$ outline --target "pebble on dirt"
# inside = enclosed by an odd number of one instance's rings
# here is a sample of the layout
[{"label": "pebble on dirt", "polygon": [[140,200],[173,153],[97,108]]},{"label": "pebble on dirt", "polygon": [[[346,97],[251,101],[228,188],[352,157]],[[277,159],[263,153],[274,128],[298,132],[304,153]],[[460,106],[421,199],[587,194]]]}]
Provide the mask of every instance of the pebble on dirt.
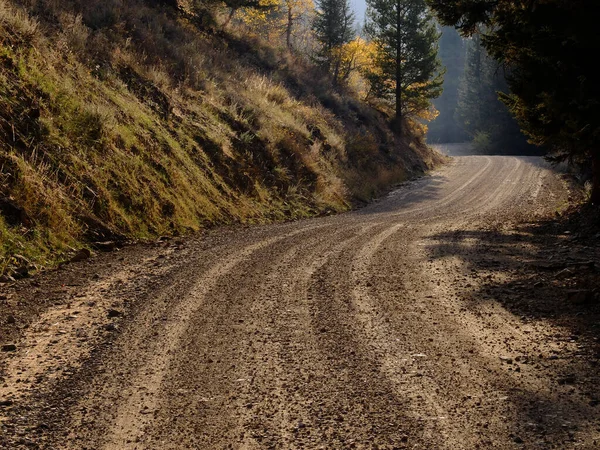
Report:
[{"label": "pebble on dirt", "polygon": [[113,318],[118,317],[122,315],[122,312],[115,309],[109,309],[107,313],[108,318]]},{"label": "pebble on dirt", "polygon": [[107,331],[112,332],[117,331],[117,326],[114,324],[110,323],[105,325],[104,326],[103,328]]}]

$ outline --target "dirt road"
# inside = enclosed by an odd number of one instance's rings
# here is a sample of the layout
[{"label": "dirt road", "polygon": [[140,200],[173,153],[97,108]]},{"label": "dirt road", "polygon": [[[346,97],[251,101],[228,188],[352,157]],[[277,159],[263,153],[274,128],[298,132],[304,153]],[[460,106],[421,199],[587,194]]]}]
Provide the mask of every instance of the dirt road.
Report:
[{"label": "dirt road", "polygon": [[[559,299],[553,273],[564,268],[565,251],[574,265],[599,266],[598,253],[576,243],[561,229],[552,242],[537,240],[528,225],[551,215],[566,202],[567,191],[560,179],[535,158],[463,156],[430,176],[410,183],[370,206],[348,214],[281,225],[220,229],[186,241],[169,241],[100,256],[9,288],[3,302],[23,315],[13,317],[3,342],[13,339],[17,351],[4,351],[0,389],[0,444],[10,448],[107,449],[501,449],[596,448],[600,443],[598,336],[582,325],[597,313],[596,305],[570,304],[567,318],[551,305]],[[563,254],[561,266],[551,266],[557,254]]]}]

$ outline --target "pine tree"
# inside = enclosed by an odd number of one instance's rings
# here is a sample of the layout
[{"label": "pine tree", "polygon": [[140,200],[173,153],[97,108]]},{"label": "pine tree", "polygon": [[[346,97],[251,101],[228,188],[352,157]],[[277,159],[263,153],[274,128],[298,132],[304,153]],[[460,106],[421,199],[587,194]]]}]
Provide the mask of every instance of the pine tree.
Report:
[{"label": "pine tree", "polygon": [[467,140],[467,136],[465,132],[456,120],[455,113],[458,106],[459,85],[465,69],[466,42],[454,28],[446,27],[442,29],[442,34],[439,43],[439,58],[446,69],[444,79],[442,95],[433,101],[433,105],[439,112],[438,117],[429,124],[427,138],[429,142],[463,142]]},{"label": "pine tree", "polygon": [[317,57],[332,74],[335,82],[339,82],[339,77],[341,61],[341,57],[340,53],[343,46],[353,40],[356,34],[354,26],[355,17],[350,6],[349,0],[321,0],[317,2],[317,11],[313,26],[318,41],[321,45],[321,50]]},{"label": "pine tree", "polygon": [[377,69],[369,77],[376,95],[383,96],[393,99],[397,123],[405,115],[417,115],[430,107],[430,99],[440,96],[442,90],[443,76],[440,62],[437,57],[437,42],[440,37],[424,0],[367,0],[367,18],[366,31],[376,44],[378,49],[375,65]]}]

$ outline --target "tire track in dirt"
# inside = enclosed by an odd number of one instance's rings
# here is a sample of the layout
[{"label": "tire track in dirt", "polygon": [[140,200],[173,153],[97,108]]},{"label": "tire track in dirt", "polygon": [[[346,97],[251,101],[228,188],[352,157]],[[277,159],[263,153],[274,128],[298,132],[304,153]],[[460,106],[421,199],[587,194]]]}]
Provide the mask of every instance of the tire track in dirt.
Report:
[{"label": "tire track in dirt", "polygon": [[[333,230],[287,243],[285,250],[264,248],[240,266],[240,271],[221,281],[222,285],[205,299],[207,305],[192,321],[194,328],[211,332],[188,335],[165,383],[162,410],[149,433],[157,438],[169,437],[162,448],[178,448],[189,446],[202,448],[227,446],[227,442],[237,442],[238,448],[254,448],[260,439],[264,445],[270,438],[264,435],[265,423],[277,424],[274,412],[282,413],[286,410],[277,402],[277,410],[268,411],[273,401],[281,396],[272,389],[283,382],[275,374],[283,374],[282,363],[277,357],[283,339],[280,329],[290,317],[289,308],[295,307],[306,272],[336,250],[338,239],[344,247],[358,235],[366,233],[368,227],[359,227],[362,231],[350,229]],[[176,419],[186,410],[198,411],[193,417],[184,416],[180,424]],[[263,328],[257,328],[254,324],[262,320],[267,322]],[[200,357],[195,354],[198,348],[207,349]],[[241,286],[233,292],[227,289],[227,285]],[[290,267],[303,267],[296,272],[288,273]],[[185,429],[192,429],[198,432],[186,436]],[[287,428],[285,420],[275,428]],[[205,378],[196,378],[198,373],[203,373]],[[314,262],[315,253],[319,255]]]},{"label": "tire track in dirt", "polygon": [[[161,313],[151,309],[137,319],[146,324],[149,329],[140,334],[130,335],[133,341],[128,343],[131,349],[143,350],[127,374],[128,378],[124,385],[120,379],[118,370],[111,374],[113,378],[112,382],[101,386],[101,393],[95,399],[101,403],[84,409],[83,417],[75,417],[76,423],[95,422],[89,416],[94,414],[96,409],[103,410],[102,403],[107,399],[124,399],[124,403],[117,402],[117,411],[110,412],[111,428],[101,432],[102,440],[106,440],[102,448],[116,448],[121,449],[134,448],[144,434],[144,429],[149,421],[149,412],[154,411],[161,383],[177,350],[179,342],[187,329],[190,318],[196,310],[202,306],[203,299],[215,286],[221,277],[225,277],[236,267],[255,252],[284,240],[326,225],[308,225],[276,237],[268,238],[239,249],[235,248],[227,250],[199,277],[193,270],[188,270],[193,278],[182,278],[180,282],[175,283],[152,302],[158,304],[169,304],[169,309]],[[180,297],[182,301],[172,304],[172,299]],[[82,438],[75,434],[74,439]],[[152,329],[161,330],[153,333]]]},{"label": "tire track in dirt", "polygon": [[[379,311],[376,305],[389,303],[389,299],[375,300],[370,293],[377,277],[369,272],[370,266],[382,267],[373,260],[380,248],[399,231],[410,227],[417,230],[426,224],[423,219],[415,223],[394,225],[375,236],[359,250],[353,260],[351,284],[355,286],[350,294],[355,306],[356,320],[369,342],[373,345],[373,351],[381,354],[381,370],[393,383],[398,391],[406,395],[412,391],[412,396],[419,404],[410,409],[419,413],[414,419],[421,423],[422,435],[416,438],[426,448],[473,448],[480,430],[470,429],[470,439],[464,434],[469,428],[467,423],[456,420],[449,420],[451,409],[435,394],[444,390],[444,386],[434,380],[444,380],[441,372],[437,377],[425,376],[423,371],[408,371],[409,376],[416,375],[411,390],[406,381],[406,366],[424,366],[420,362],[433,357],[413,348],[412,352],[392,337],[395,333],[388,324],[387,313]],[[492,183],[499,186],[494,190],[472,200],[468,208],[457,211],[464,216],[454,226],[469,223],[468,213],[480,216],[482,212],[500,208],[506,201],[512,198],[525,176],[535,179],[542,176],[542,172],[532,173],[523,168],[520,160],[515,158],[509,171],[504,176],[504,183]],[[418,245],[405,245],[412,240],[404,236],[394,245],[390,245],[396,253],[402,252],[406,261],[418,264],[428,259],[425,255],[415,255]],[[440,311],[429,311],[422,297],[434,299],[437,295],[423,295],[417,295],[425,305],[418,315],[434,317],[439,323],[456,313],[460,305],[455,304],[447,305]],[[444,335],[461,348],[476,348],[476,344],[465,335],[462,322]],[[474,394],[472,380],[461,386],[473,397],[481,398],[490,392]],[[426,336],[435,336],[435,330],[429,329],[425,320],[420,331]],[[431,340],[420,343],[421,349],[435,347]],[[403,284],[415,284],[415,271],[410,271],[410,279]],[[438,214],[429,218],[429,225],[445,215]],[[435,286],[433,280],[423,280],[423,285]],[[411,340],[413,345],[420,341],[416,334]],[[480,365],[484,367],[491,362],[489,357]],[[497,353],[492,352],[492,361],[497,362]],[[452,373],[452,367],[445,367],[445,373]],[[411,305],[405,303],[402,308],[411,310]],[[428,273],[424,266],[421,274]],[[469,379],[467,371],[462,377]],[[506,329],[501,335],[508,335]],[[435,352],[438,357],[443,353]],[[406,320],[411,320],[403,314]]]},{"label": "tire track in dirt", "polygon": [[[310,364],[316,367],[326,367],[326,361],[319,358],[319,353],[314,351],[319,347],[319,331],[311,327],[310,302],[309,285],[314,274],[332,258],[376,227],[377,223],[359,226],[359,231],[340,230],[336,235],[322,241],[319,247],[312,247],[308,253],[305,245],[290,265],[301,269],[292,273],[283,271],[273,272],[271,281],[277,300],[271,302],[270,307],[265,313],[270,314],[279,337],[277,344],[271,349],[265,349],[264,354],[270,356],[271,364],[262,369],[261,383],[264,409],[253,409],[246,419],[246,426],[254,434],[246,434],[240,448],[292,448],[299,446],[317,447],[319,438],[312,431],[314,425],[310,408],[315,402],[314,397],[298,395],[300,388],[310,382],[317,372],[307,370]],[[281,280],[287,280],[286,284],[281,286]]]},{"label": "tire track in dirt", "polygon": [[[454,440],[454,436],[460,435],[458,427],[439,427],[437,421],[447,419],[448,413],[433,393],[440,388],[434,383],[427,386],[420,382],[423,372],[412,370],[412,366],[419,365],[417,361],[428,357],[422,350],[409,349],[403,344],[402,339],[392,338],[395,334],[388,324],[388,314],[379,310],[370,292],[376,278],[371,272],[371,266],[375,266],[374,258],[383,245],[402,229],[413,238],[402,237],[394,248],[394,253],[402,253],[406,265],[418,263],[421,259],[411,256],[413,246],[409,243],[419,237],[411,229],[418,230],[440,220],[447,214],[460,214],[462,222],[468,222],[469,214],[496,207],[504,187],[502,182],[491,182],[498,187],[491,192],[484,191],[483,195],[474,196],[467,194],[470,202],[462,202],[460,211],[443,211],[442,206],[448,203],[443,201],[435,204],[438,208],[425,211],[415,219],[391,226],[375,236],[361,247],[352,259],[351,281],[352,289],[349,294],[352,300],[359,332],[365,333],[367,341],[371,342],[374,351],[380,355],[380,369],[396,388],[397,392],[410,396],[412,401],[418,401],[419,405],[409,409],[419,412],[412,418],[421,424],[421,435],[413,439],[424,442],[427,447],[446,448],[456,448],[462,442]],[[485,170],[480,170],[476,175],[448,196],[456,199],[469,184],[476,186],[484,178]],[[503,180],[510,180],[520,168],[521,162],[515,159],[508,174],[501,175]],[[407,389],[407,377],[415,377],[411,390]],[[490,182],[489,177],[482,182]],[[406,282],[414,284],[414,279]],[[430,345],[420,345],[422,349]],[[426,215],[435,211],[434,215]],[[411,278],[416,275],[411,272]],[[397,271],[402,273],[403,269]]]},{"label": "tire track in dirt", "polygon": [[[520,439],[533,448],[549,448],[538,428],[528,429],[524,399],[535,399],[545,405],[554,404],[562,410],[541,424],[549,435],[564,443],[568,437],[560,426],[569,414],[594,416],[592,407],[558,389],[543,366],[505,363],[500,357],[528,357],[547,335],[558,332],[551,323],[526,323],[485,296],[485,277],[511,277],[502,271],[473,272],[467,258],[480,248],[479,237],[491,231],[512,233],[512,224],[532,214],[548,215],[564,196],[558,179],[534,158],[480,156],[460,158],[430,177],[412,182],[386,198],[359,211],[333,217],[269,227],[257,227],[230,234],[212,247],[210,238],[200,254],[187,253],[172,265],[161,287],[142,296],[136,314],[127,320],[111,346],[99,354],[98,370],[90,373],[86,389],[76,391],[77,401],[67,410],[70,421],[49,436],[43,448],[180,449],[427,449],[521,448]],[[593,443],[594,420],[578,419],[581,442]],[[82,369],[92,363],[81,361]]]},{"label": "tire track in dirt", "polygon": [[[514,442],[510,449],[523,439],[518,435],[531,434],[532,429],[544,429],[541,424],[521,423],[513,405],[521,403],[521,393],[541,395],[546,404],[562,404],[557,420],[550,429],[561,430],[561,423],[568,423],[568,417],[594,417],[593,408],[583,402],[573,401],[567,405],[551,392],[556,390],[556,380],[540,378],[540,372],[518,370],[514,372],[507,371],[507,366],[499,357],[526,360],[531,357],[531,351],[547,339],[548,333],[547,325],[537,332],[495,304],[471,312],[462,298],[479,287],[477,282],[481,275],[474,277],[467,275],[469,283],[460,284],[448,277],[439,277],[443,273],[462,274],[464,270],[459,261],[445,261],[429,264],[430,258],[420,245],[405,246],[405,241],[397,241],[405,250],[406,259],[414,261],[421,266],[421,270],[412,270],[404,285],[414,284],[415,273],[421,274],[424,292],[414,296],[425,300],[419,316],[428,318],[419,322],[418,331],[410,340],[413,344],[421,341],[422,348],[428,348],[427,355],[421,354],[422,375],[417,380],[418,392],[430,395],[419,395],[420,399],[430,399],[435,392],[432,411],[437,410],[444,420],[436,423],[423,445],[427,448],[470,449],[480,446],[491,447],[499,439]],[[512,172],[506,176],[511,186],[505,190],[496,189],[483,209],[488,212],[500,209],[506,217],[509,210],[519,208],[516,199],[530,197],[529,191],[518,187],[523,183],[535,189],[539,180],[549,175],[544,170]],[[415,319],[401,314],[395,317],[396,329],[406,329],[404,322]],[[546,448],[551,441],[547,437],[538,436],[533,448]],[[461,231],[469,229],[470,220],[453,222],[453,227]],[[447,228],[434,226],[430,234],[448,232]],[[593,435],[594,422],[590,421],[584,434]],[[360,299],[370,299],[369,290],[363,290]],[[392,376],[398,364],[393,360],[389,365]],[[514,348],[513,342],[521,343],[521,354]],[[386,298],[380,297],[373,303],[386,304]],[[439,340],[439,327],[444,327],[443,340]],[[373,266],[381,269],[386,262],[375,262]],[[445,436],[441,441],[432,440],[433,435]],[[569,435],[564,431],[556,435],[563,439]],[[429,336],[429,342],[421,340],[422,336]],[[380,335],[392,335],[388,329]],[[476,207],[478,219],[483,215]],[[413,408],[421,413],[425,408]]]},{"label": "tire track in dirt", "polygon": [[115,425],[109,432],[111,442],[102,447],[106,449],[124,449],[135,448],[140,437],[148,423],[146,411],[155,412],[158,400],[159,390],[163,380],[170,368],[170,364],[189,325],[189,320],[202,305],[206,297],[217,285],[219,280],[224,278],[243,261],[249,258],[256,252],[273,245],[283,240],[292,238],[298,234],[311,232],[315,227],[290,232],[286,235],[275,237],[258,243],[250,245],[230,256],[220,263],[215,265],[199,278],[196,285],[192,289],[188,298],[178,306],[177,310],[173,314],[174,327],[164,327],[161,337],[163,344],[158,346],[150,362],[150,368],[145,369],[144,374],[138,381],[133,383],[137,388],[127,401],[126,405],[121,408],[116,418]]},{"label": "tire track in dirt", "polygon": [[[391,215],[397,218],[407,215],[413,215],[424,212],[427,213],[436,208],[440,208],[468,197],[469,191],[466,189],[482,179],[486,173],[493,170],[491,157],[481,157],[485,163],[482,168],[476,167],[476,173],[469,177],[465,181],[460,177],[449,177],[451,180],[445,188],[451,192],[436,200],[428,202],[424,205],[416,207],[402,208],[400,211],[396,210]],[[462,169],[462,175],[466,174],[468,171],[454,163],[452,167],[444,169],[438,176],[448,179],[448,174]],[[392,206],[399,204],[409,196],[411,192],[409,191],[404,195],[393,198]],[[373,208],[368,208],[369,215],[377,212],[377,205]],[[467,165],[481,165],[478,160],[473,161],[468,161]],[[421,187],[420,183],[414,187]],[[459,186],[454,187],[454,184],[459,184]]]}]

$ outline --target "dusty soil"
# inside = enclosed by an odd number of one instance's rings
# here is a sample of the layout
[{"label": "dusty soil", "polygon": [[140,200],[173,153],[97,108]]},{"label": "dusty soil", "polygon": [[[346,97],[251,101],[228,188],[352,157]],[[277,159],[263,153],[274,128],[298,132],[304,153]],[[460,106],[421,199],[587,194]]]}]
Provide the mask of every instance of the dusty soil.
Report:
[{"label": "dusty soil", "polygon": [[79,449],[503,449],[596,448],[600,445],[599,336],[600,328],[598,235],[579,235],[554,216],[566,205],[569,193],[561,179],[536,158],[472,156],[459,158],[431,176],[407,184],[375,204],[348,214],[280,225],[218,229],[187,240],[158,242],[101,255],[30,280],[4,286],[0,294],[1,332],[0,377],[0,448]]}]

